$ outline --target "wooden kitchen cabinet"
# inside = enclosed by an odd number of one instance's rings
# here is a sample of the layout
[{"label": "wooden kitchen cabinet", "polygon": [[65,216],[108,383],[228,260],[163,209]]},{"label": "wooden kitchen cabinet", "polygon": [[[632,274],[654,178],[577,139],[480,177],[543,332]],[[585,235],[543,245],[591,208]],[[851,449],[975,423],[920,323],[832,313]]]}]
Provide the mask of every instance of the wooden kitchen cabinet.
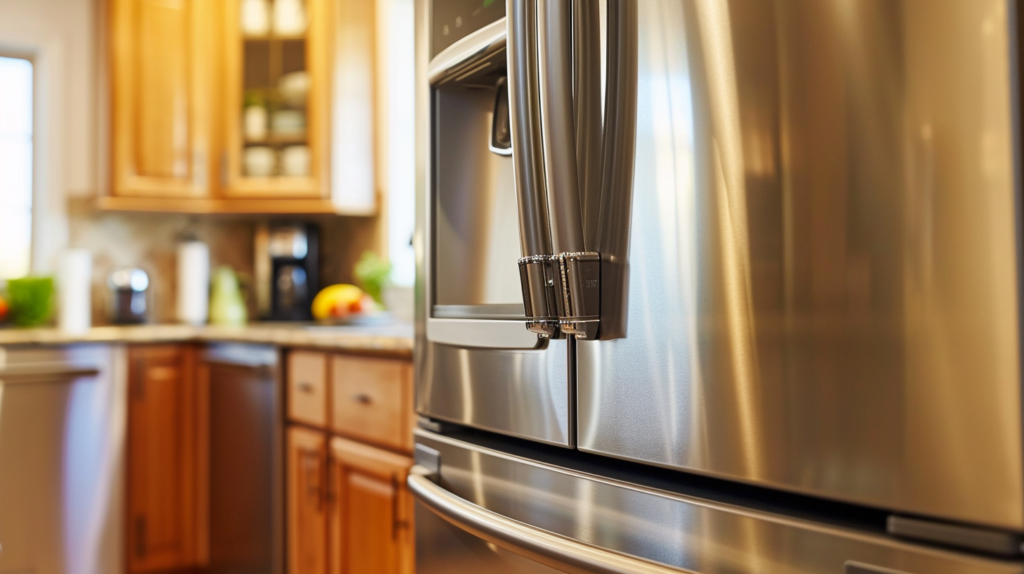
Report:
[{"label": "wooden kitchen cabinet", "polygon": [[412,463],[411,458],[335,436],[330,443],[329,466],[330,495],[329,516],[329,548],[330,574],[408,574],[413,572],[414,552],[413,521],[413,500],[406,486],[406,478]]},{"label": "wooden kitchen cabinet", "polygon": [[289,420],[321,428],[326,427],[328,415],[328,389],[327,376],[328,354],[315,351],[293,351],[288,354],[286,379],[287,415]]},{"label": "wooden kitchen cabinet", "polygon": [[[229,16],[224,27],[225,79],[224,117],[226,126],[224,194],[229,197],[269,197],[322,198],[328,195],[328,146],[330,122],[329,107],[331,28],[334,16],[331,0],[306,0],[292,5],[304,6],[307,25],[284,33],[271,26],[264,32],[245,31],[237,24],[242,11],[242,0],[227,0],[226,5]],[[264,165],[253,160],[261,156],[274,160]],[[261,172],[265,166],[270,173]]]},{"label": "wooden kitchen cabinet", "polygon": [[327,436],[321,432],[293,425],[287,432],[287,546],[288,574],[322,574],[326,573],[327,557]]},{"label": "wooden kitchen cabinet", "polygon": [[287,356],[287,416],[290,422],[287,442],[287,526],[289,574],[412,574],[413,568],[412,499],[405,482],[411,465],[412,365],[408,360],[293,350]]},{"label": "wooden kitchen cabinet", "polygon": [[216,57],[215,22],[217,2],[206,0],[110,0],[111,38],[112,194],[119,197],[201,198],[210,195],[216,159],[214,122]]},{"label": "wooden kitchen cabinet", "polygon": [[412,396],[412,366],[408,361],[341,355],[337,355],[331,358],[331,429],[336,433],[355,439],[406,452],[412,452],[413,401]]},{"label": "wooden kitchen cabinet", "polygon": [[129,349],[127,459],[127,568],[129,572],[180,571],[196,567],[201,561],[201,530],[197,516],[203,483],[198,463],[197,416],[198,404],[194,374],[195,349],[186,345],[134,346]]},{"label": "wooden kitchen cabinet", "polygon": [[[254,3],[241,0],[106,0],[109,14],[111,136],[110,192],[99,199],[99,207],[111,210],[204,213],[273,213],[375,215],[379,199],[378,181],[387,166],[376,157],[386,141],[377,109],[378,74],[376,3],[359,0],[275,0]],[[264,30],[243,27],[259,7],[269,7]],[[279,15],[290,11],[291,28],[279,29]]]}]

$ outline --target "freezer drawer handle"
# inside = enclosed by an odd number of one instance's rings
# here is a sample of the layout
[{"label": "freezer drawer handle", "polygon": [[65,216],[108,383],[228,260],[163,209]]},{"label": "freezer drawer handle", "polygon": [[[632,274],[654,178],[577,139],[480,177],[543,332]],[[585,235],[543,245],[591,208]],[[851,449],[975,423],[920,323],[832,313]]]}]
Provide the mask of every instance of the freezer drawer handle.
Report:
[{"label": "freezer drawer handle", "polygon": [[435,483],[430,477],[434,474],[427,468],[417,465],[411,469],[407,482],[409,488],[416,498],[439,516],[459,528],[484,540],[540,563],[565,572],[584,574],[594,573],[603,574],[621,573],[628,574],[677,574],[691,571],[672,568],[585,544],[511,519],[486,509],[457,496]]}]

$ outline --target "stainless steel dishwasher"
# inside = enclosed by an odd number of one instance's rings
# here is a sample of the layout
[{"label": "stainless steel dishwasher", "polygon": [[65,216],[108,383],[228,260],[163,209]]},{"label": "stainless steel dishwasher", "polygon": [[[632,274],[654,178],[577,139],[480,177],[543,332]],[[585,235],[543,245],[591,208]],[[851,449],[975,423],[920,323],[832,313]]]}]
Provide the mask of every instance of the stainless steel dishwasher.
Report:
[{"label": "stainless steel dishwasher", "polygon": [[104,574],[123,571],[123,474],[127,402],[124,347],[84,344],[58,347],[0,347],[0,546],[0,574]]},{"label": "stainless steel dishwasher", "polygon": [[200,382],[205,385],[209,403],[209,573],[277,574],[283,571],[283,463],[283,435],[280,387],[278,383],[278,350],[272,346],[245,344],[214,344],[205,349],[200,362]]}]

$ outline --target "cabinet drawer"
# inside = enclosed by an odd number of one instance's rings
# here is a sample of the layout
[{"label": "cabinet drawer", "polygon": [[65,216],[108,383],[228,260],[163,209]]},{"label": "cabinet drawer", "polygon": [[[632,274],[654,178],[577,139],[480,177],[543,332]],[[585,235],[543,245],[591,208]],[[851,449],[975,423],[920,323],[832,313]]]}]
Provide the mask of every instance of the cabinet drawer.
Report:
[{"label": "cabinet drawer", "polygon": [[344,356],[334,356],[331,360],[332,408],[331,427],[336,433],[401,450],[411,450],[411,365],[403,361]]},{"label": "cabinet drawer", "polygon": [[327,357],[323,352],[293,351],[288,354],[287,365],[287,405],[289,419],[295,421],[326,428],[328,403],[327,396]]}]

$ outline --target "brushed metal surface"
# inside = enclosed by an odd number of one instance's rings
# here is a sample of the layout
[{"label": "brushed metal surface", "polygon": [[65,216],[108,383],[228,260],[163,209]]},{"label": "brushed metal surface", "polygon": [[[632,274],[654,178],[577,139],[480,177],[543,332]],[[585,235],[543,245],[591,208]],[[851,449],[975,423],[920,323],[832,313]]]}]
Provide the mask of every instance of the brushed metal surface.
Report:
[{"label": "brushed metal surface", "polygon": [[458,346],[515,349],[533,349],[539,345],[538,337],[525,329],[524,321],[494,320],[474,318],[470,319],[444,319],[433,317],[427,323],[427,337],[433,342]]},{"label": "brushed metal surface", "polygon": [[416,379],[416,410],[420,415],[562,446],[571,446],[571,418],[566,340],[550,340],[531,350],[465,348],[429,342],[418,349],[417,359],[423,363]]},{"label": "brushed metal surface", "polygon": [[0,376],[0,572],[43,574],[92,574],[123,571],[124,487],[124,458],[127,405],[126,359],[123,348],[97,345],[76,345],[65,347],[29,348],[0,348],[0,370],[34,374],[30,377],[13,377],[10,383]]},{"label": "brushed metal surface", "polygon": [[437,515],[458,528],[486,541],[542,564],[570,574],[673,574],[680,570],[645,560],[641,560],[549,532],[543,529],[511,519],[468,501],[448,491],[434,480],[437,476],[436,472],[418,465],[412,468],[407,479],[408,488],[418,502],[429,508]]},{"label": "brushed metal surface", "polygon": [[496,90],[455,86],[436,90],[434,94],[435,138],[433,224],[435,257],[433,263],[433,305],[484,305],[521,303],[518,264],[520,245],[515,214],[517,210],[512,158],[495,154],[489,150],[489,144]]},{"label": "brushed metal surface", "polygon": [[[563,446],[571,445],[570,401],[566,341],[544,343],[525,329],[525,316],[517,320],[489,318],[495,309],[521,308],[522,299],[517,264],[521,249],[512,158],[491,153],[488,148],[496,88],[483,87],[475,76],[460,84],[458,78],[431,87],[429,79],[445,77],[442,70],[427,60],[428,1],[416,2],[417,42],[417,185],[417,226],[414,239],[417,255],[416,340],[416,410],[420,415]],[[473,69],[473,57],[488,57],[501,37],[495,34],[475,51],[459,49],[469,61],[444,60],[446,66]],[[431,317],[435,305],[440,309],[458,308],[467,319]]]},{"label": "brushed metal surface", "polygon": [[[842,573],[848,562],[913,574],[1024,573],[1023,563],[981,558],[903,542],[872,533],[836,527],[609,480],[566,468],[528,460],[419,430],[415,441],[440,451],[440,485],[454,495],[491,512],[575,541],[693,572],[709,574],[815,574]],[[486,565],[477,571],[491,571],[484,562],[485,546],[469,542],[441,545],[427,543],[438,535],[431,530],[417,526],[417,563],[448,564],[447,572],[466,571],[454,568],[465,559]],[[417,509],[417,520],[430,510]]]},{"label": "brushed metal surface", "polygon": [[494,574],[556,574],[560,571],[542,565],[476,537],[449,523],[418,502],[415,507],[416,555],[416,573],[423,574],[481,573]]},{"label": "brushed metal surface", "polygon": [[652,0],[639,3],[640,40],[637,142],[629,284],[629,328],[626,340],[579,343],[579,446],[583,450],[917,514],[1020,530],[1024,527],[1016,198],[1016,3],[1000,0]]}]

